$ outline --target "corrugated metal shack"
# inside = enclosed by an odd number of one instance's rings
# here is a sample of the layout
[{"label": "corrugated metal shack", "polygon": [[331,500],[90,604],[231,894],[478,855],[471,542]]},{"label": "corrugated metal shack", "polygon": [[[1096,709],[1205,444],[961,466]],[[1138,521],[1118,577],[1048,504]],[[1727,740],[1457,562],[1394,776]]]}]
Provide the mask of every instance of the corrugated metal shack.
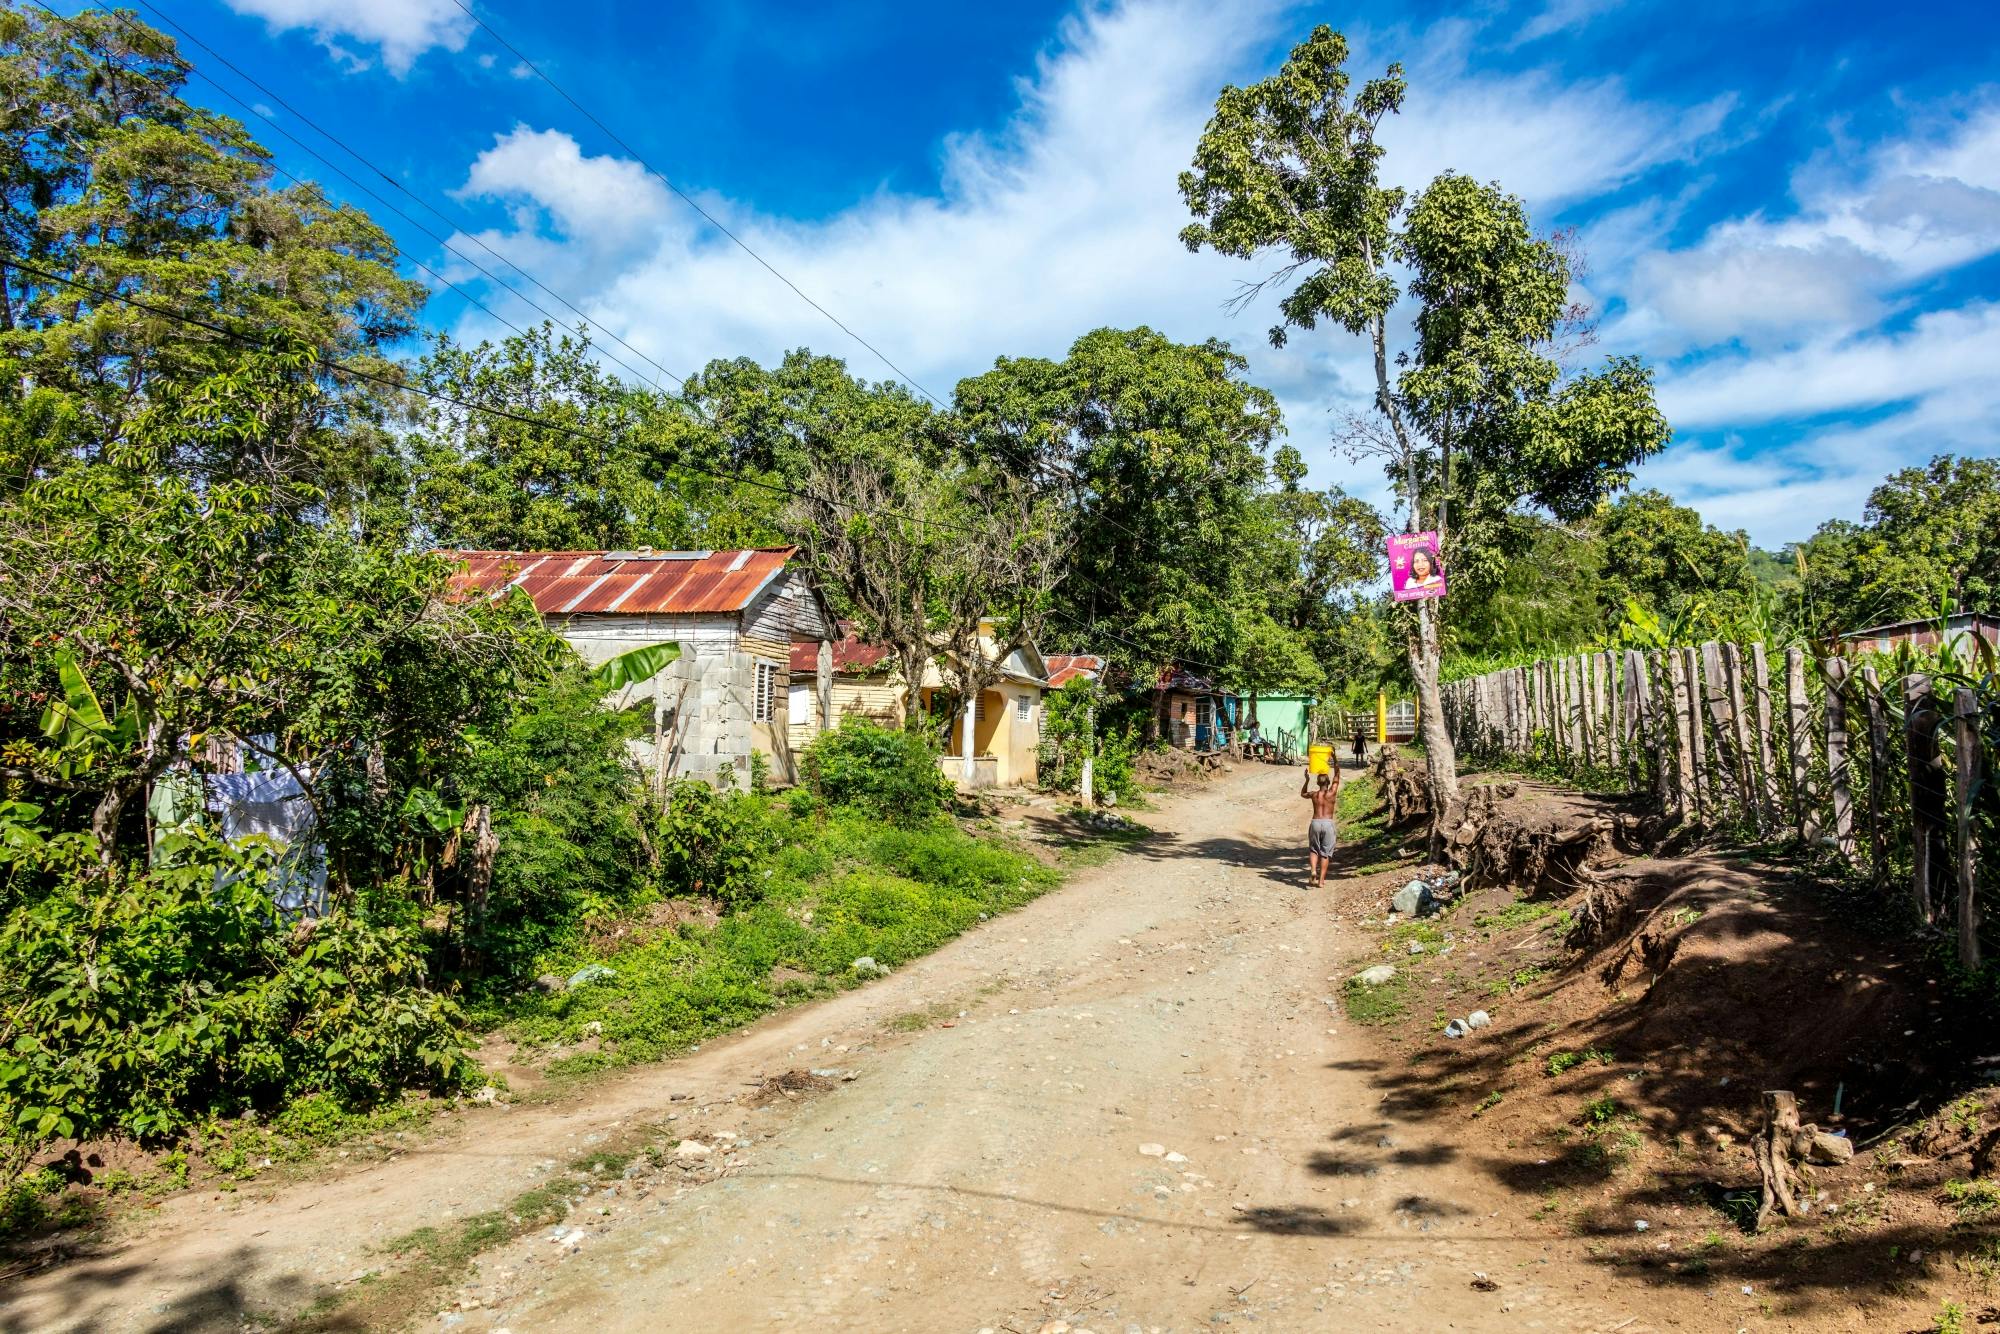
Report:
[{"label": "corrugated metal shack", "polygon": [[789,718],[794,645],[817,646],[831,638],[831,620],[822,596],[793,561],[795,548],[707,551],[454,551],[443,553],[462,564],[454,585],[460,592],[496,595],[516,587],[527,595],[546,623],[593,665],[649,643],[678,642],[682,655],[654,678],[620,692],[613,707],[653,700],[654,738],[634,743],[638,758],[658,783],[692,775],[722,786],[746,786],[753,750],[768,756],[773,781],[796,782],[795,737]]}]

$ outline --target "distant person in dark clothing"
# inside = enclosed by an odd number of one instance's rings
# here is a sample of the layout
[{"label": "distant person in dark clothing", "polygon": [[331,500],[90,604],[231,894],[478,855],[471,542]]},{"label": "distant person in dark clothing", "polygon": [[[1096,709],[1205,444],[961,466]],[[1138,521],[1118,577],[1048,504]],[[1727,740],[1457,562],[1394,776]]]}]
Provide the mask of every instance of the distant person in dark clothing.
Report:
[{"label": "distant person in dark clothing", "polygon": [[1355,760],[1359,763],[1365,761],[1366,749],[1366,739],[1364,730],[1357,727],[1353,739],[1353,752]]}]

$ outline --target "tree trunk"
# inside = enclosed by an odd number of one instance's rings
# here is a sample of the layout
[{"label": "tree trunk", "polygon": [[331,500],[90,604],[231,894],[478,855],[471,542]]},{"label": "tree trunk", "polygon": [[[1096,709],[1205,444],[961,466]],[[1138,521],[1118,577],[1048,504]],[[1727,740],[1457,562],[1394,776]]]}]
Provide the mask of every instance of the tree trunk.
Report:
[{"label": "tree trunk", "polygon": [[108,871],[114,860],[118,827],[124,807],[135,790],[131,784],[107,788],[93,811],[91,828],[97,844],[100,864]]},{"label": "tree trunk", "polygon": [[1438,685],[1439,641],[1434,603],[1427,599],[1418,603],[1418,631],[1410,646],[1410,658],[1416,685],[1419,734],[1427,754],[1433,817],[1433,838],[1454,812],[1460,795],[1455,768],[1455,748],[1441,702]]}]

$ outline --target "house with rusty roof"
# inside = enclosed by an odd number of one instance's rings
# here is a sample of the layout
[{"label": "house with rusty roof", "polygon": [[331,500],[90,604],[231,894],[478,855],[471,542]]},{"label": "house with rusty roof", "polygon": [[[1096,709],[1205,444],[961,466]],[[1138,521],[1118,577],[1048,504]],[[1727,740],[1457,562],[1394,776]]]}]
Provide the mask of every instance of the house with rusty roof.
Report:
[{"label": "house with rusty roof", "polygon": [[791,724],[794,647],[810,644],[816,674],[835,630],[825,601],[789,548],[747,550],[635,551],[454,551],[443,553],[461,565],[453,585],[460,593],[499,596],[515,588],[526,594],[547,625],[593,666],[646,644],[678,643],[681,655],[652,679],[623,688],[609,703],[616,708],[652,706],[651,736],[634,744],[639,760],[660,787],[678,777],[698,777],[723,787],[748,785],[753,751],[765,754],[774,781],[795,782],[797,733]]},{"label": "house with rusty roof", "polygon": [[1049,654],[1045,659],[1048,670],[1048,684],[1050,689],[1060,689],[1072,680],[1081,679],[1102,682],[1107,662],[1102,656],[1087,654]]},{"label": "house with rusty roof", "polygon": [[[887,646],[866,641],[851,622],[839,622],[837,638],[798,641],[791,646],[789,662],[791,683],[788,710],[793,749],[801,748],[820,732],[848,718],[861,718],[891,727],[901,726],[905,718],[904,692],[894,656]],[[819,687],[823,671],[826,684],[824,692]]]},{"label": "house with rusty roof", "polygon": [[[984,623],[979,637],[982,649],[997,668],[997,678],[953,715],[948,725],[939,719],[943,751],[939,766],[961,789],[1029,785],[1037,781],[1045,693],[1052,668],[1031,644],[1003,655],[992,624]],[[851,624],[842,623],[839,637],[827,643],[801,642],[792,647],[793,693],[791,712],[795,748],[825,726],[835,726],[849,717],[861,717],[888,726],[901,726],[906,718],[904,676],[890,648],[864,640]],[[923,709],[929,712],[946,688],[945,678],[935,662],[927,664],[918,694]],[[826,660],[831,684],[823,696],[808,686],[807,664]]]}]

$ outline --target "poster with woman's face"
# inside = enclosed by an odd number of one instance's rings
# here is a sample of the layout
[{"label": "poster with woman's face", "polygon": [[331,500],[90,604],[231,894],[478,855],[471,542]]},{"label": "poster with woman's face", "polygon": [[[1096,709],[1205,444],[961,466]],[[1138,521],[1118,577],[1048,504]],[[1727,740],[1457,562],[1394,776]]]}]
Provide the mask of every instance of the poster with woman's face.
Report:
[{"label": "poster with woman's face", "polygon": [[1439,541],[1435,531],[1392,535],[1387,543],[1393,599],[1403,601],[1443,597],[1446,591],[1444,572],[1439,555]]}]

